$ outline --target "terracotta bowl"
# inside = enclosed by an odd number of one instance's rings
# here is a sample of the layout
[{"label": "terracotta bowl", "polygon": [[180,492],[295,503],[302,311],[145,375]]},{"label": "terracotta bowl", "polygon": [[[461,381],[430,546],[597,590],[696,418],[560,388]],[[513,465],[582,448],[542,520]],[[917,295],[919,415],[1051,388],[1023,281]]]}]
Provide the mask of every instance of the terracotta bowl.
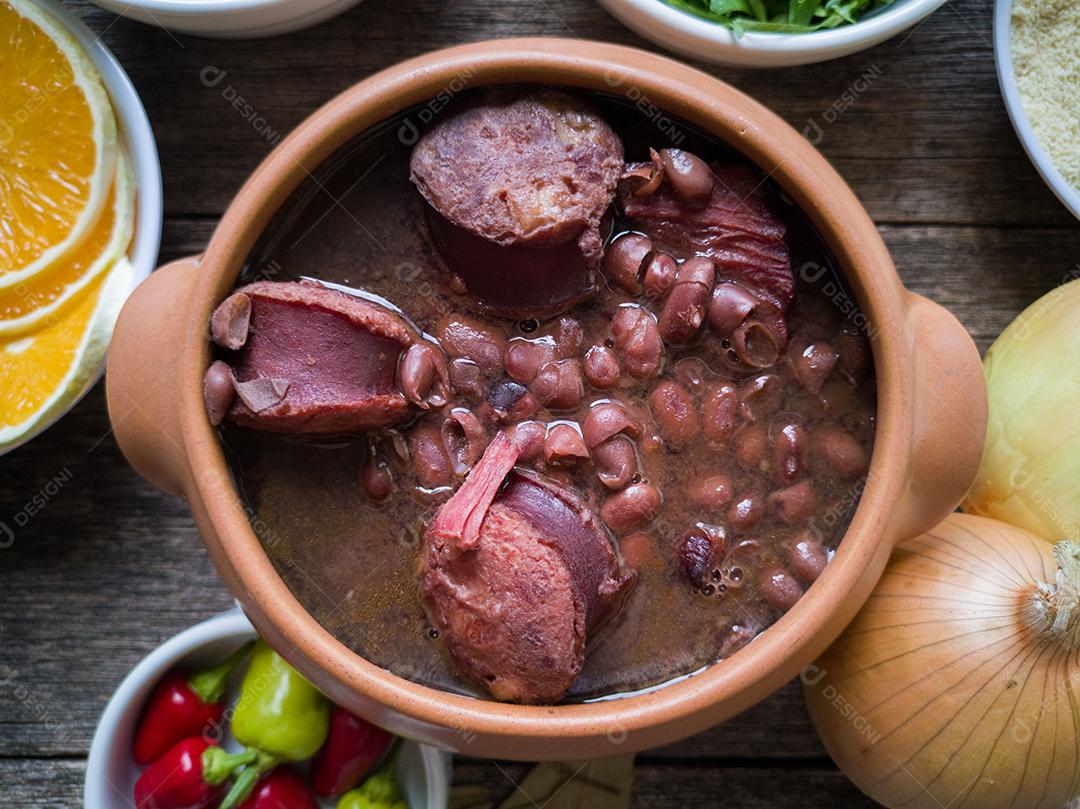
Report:
[{"label": "terracotta bowl", "polygon": [[[672,60],[632,49],[594,42],[553,39],[518,39],[474,44],[428,54],[372,76],[322,107],[275,149],[236,196],[203,254],[164,266],[140,286],[123,311],[110,352],[107,388],[109,409],[118,442],[132,465],[154,485],[187,499],[214,563],[260,633],[334,700],[400,734],[472,755],[529,760],[601,756],[653,747],[701,731],[750,707],[789,681],[833,641],[866,600],[896,543],[933,526],[956,506],[975,473],[984,437],[986,402],[979,356],[964,328],[943,308],[904,289],[872,221],[828,162],[780,118],[730,86]],[[280,578],[260,544],[234,486],[219,439],[205,417],[201,382],[211,354],[206,325],[213,308],[227,294],[262,230],[300,182],[350,138],[403,109],[463,88],[508,83],[547,83],[625,96],[647,112],[662,110],[733,145],[768,174],[810,218],[844,270],[869,326],[877,371],[879,424],[868,480],[850,527],[825,573],[791,611],[743,650],[697,675],[632,697],[550,707],[525,707],[449,694],[398,677],[351,652],[308,614]]]}]

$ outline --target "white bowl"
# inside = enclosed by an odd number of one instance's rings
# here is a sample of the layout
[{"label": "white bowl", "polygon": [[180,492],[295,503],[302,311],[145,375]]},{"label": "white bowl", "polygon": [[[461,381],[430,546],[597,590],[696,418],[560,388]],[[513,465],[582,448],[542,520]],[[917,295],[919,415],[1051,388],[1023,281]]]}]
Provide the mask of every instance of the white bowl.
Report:
[{"label": "white bowl", "polygon": [[[240,610],[236,609],[221,614],[181,632],[157,648],[136,665],[119,686],[103,712],[93,739],[88,761],[85,782],[85,809],[131,809],[133,788],[141,769],[134,763],[131,752],[135,727],[146,700],[163,675],[175,666],[194,667],[213,665],[244,643],[257,637],[255,630]],[[446,809],[449,799],[451,755],[430,746],[405,741],[397,768],[399,785],[411,809]],[[332,807],[334,802],[325,802],[323,806]],[[223,745],[234,746],[228,738]]]},{"label": "white bowl", "polygon": [[1041,144],[1024,110],[1016,79],[1012,58],[1011,36],[1012,0],[996,0],[994,19],[994,45],[997,73],[1006,108],[1013,127],[1024,149],[1042,178],[1058,198],[1076,217],[1080,219],[1080,190],[1072,187],[1056,168],[1051,157]]},{"label": "white bowl", "polygon": [[942,5],[946,0],[894,0],[892,5],[871,13],[857,22],[832,29],[800,34],[782,34],[750,32],[740,37],[724,26],[677,9],[660,0],[598,0],[612,15],[641,36],[682,55],[722,65],[765,68],[802,65],[842,57],[876,45],[917,23]]},{"label": "white bowl", "polygon": [[359,2],[359,0],[92,0],[95,4],[124,16],[169,30],[215,38],[257,38],[273,36],[309,27],[338,15]]},{"label": "white bowl", "polygon": [[[121,141],[132,162],[136,191],[136,221],[128,256],[134,271],[127,283],[126,296],[156,268],[163,221],[163,197],[160,165],[154,135],[141,101],[130,80],[116,59],[95,34],[56,0],[34,0],[52,13],[75,37],[87,52],[99,71],[114,108]],[[67,406],[16,441],[4,446],[0,455],[10,452],[38,435],[65,415],[100,379],[105,367],[104,360],[98,370],[89,377],[86,385]]]}]

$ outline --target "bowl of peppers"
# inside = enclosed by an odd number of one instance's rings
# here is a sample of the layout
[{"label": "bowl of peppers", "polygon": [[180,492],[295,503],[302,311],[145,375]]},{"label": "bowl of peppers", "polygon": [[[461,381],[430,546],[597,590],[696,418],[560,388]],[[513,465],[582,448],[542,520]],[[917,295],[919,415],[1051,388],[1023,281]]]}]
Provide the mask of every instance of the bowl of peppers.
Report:
[{"label": "bowl of peppers", "polygon": [[397,737],[332,703],[261,639],[241,611],[233,610],[211,618],[173,637],[141,661],[120,684],[101,717],[90,750],[85,785],[85,809],[442,809],[448,807],[450,779],[450,754]]}]

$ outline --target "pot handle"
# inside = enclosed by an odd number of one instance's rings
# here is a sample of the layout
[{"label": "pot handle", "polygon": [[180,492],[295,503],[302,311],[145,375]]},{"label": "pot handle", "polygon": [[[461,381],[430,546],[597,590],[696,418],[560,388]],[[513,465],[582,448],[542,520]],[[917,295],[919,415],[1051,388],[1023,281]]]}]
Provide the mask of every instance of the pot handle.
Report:
[{"label": "pot handle", "polygon": [[113,432],[123,454],[135,470],[157,488],[174,495],[181,495],[188,475],[179,416],[176,383],[179,362],[188,329],[187,308],[201,258],[196,256],[179,259],[157,269],[134,290],[121,310],[109,348],[106,376],[106,400]]},{"label": "pot handle", "polygon": [[900,500],[895,538],[898,542],[930,530],[956,508],[975,477],[984,445],[987,420],[987,394],[981,359],[972,338],[953,314],[940,305],[920,295],[908,293],[906,322],[912,359],[913,410],[912,415],[913,432],[906,490]]}]

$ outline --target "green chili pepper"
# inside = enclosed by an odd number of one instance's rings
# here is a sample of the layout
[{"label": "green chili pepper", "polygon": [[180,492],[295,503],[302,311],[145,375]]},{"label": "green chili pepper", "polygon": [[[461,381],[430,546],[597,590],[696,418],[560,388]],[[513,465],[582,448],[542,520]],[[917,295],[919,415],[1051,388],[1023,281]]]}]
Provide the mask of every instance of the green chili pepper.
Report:
[{"label": "green chili pepper", "polygon": [[409,809],[398,790],[394,778],[397,760],[400,754],[400,747],[398,747],[379,770],[367,778],[359,787],[348,792],[341,796],[336,809]]},{"label": "green chili pepper", "polygon": [[258,761],[242,771],[221,805],[221,809],[231,809],[244,800],[253,788],[259,777],[282,761],[303,761],[315,755],[325,742],[329,728],[330,702],[266,643],[260,640],[254,647],[232,718],[232,731],[238,741],[259,753]]}]

